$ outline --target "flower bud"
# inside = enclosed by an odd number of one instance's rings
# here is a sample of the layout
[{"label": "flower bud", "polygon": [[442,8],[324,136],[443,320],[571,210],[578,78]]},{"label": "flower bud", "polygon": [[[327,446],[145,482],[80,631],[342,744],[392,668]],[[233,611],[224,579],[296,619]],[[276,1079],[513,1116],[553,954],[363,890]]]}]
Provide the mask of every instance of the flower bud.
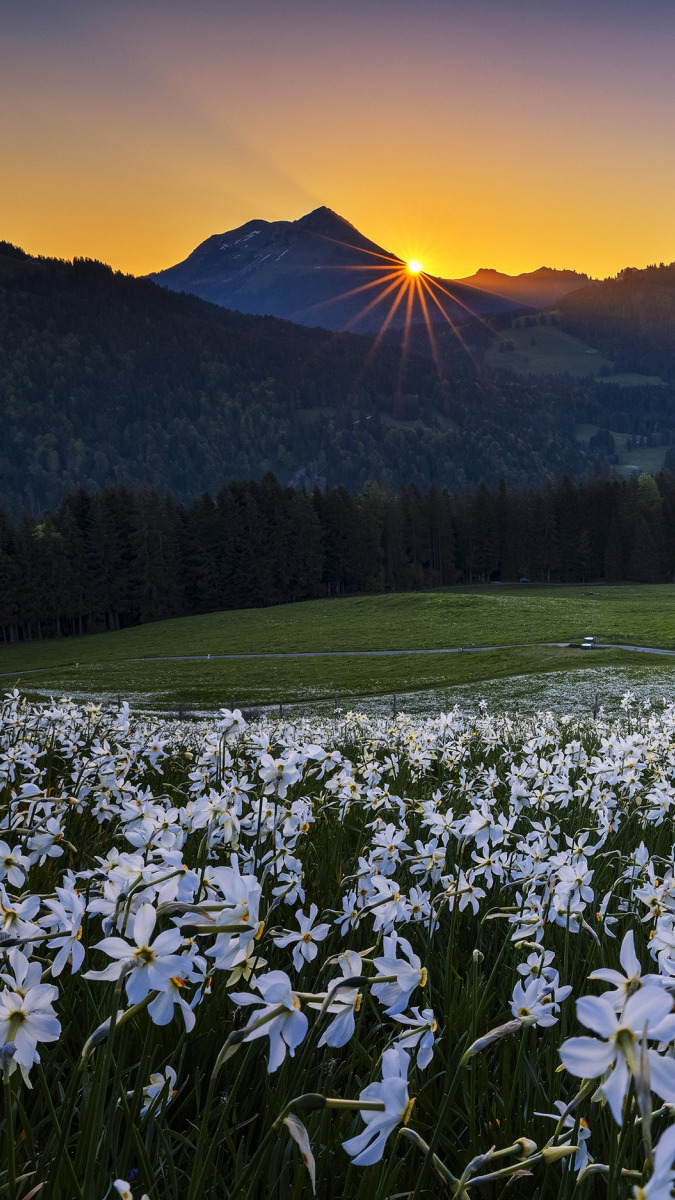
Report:
[{"label": "flower bud", "polygon": [[523,1021],[519,1019],[515,1019],[492,1029],[472,1043],[465,1052],[461,1059],[464,1062],[474,1055],[480,1052],[495,1042],[500,1040],[505,1037],[518,1032],[523,1026]]},{"label": "flower bud", "polygon": [[0,1049],[0,1068],[5,1078],[9,1077],[11,1067],[16,1051],[16,1047],[14,1041],[8,1041]]},{"label": "flower bud", "polygon": [[527,1158],[534,1154],[537,1149],[537,1145],[533,1140],[526,1137],[523,1137],[516,1140],[516,1144],[522,1148],[522,1158]]},{"label": "flower bud", "polygon": [[310,1111],[326,1107],[326,1097],[318,1093],[308,1093],[294,1099],[291,1103],[297,1109]]},{"label": "flower bud", "polygon": [[552,1146],[544,1147],[541,1152],[543,1161],[547,1164],[569,1156],[577,1152],[580,1148],[575,1145],[562,1145],[558,1146]]}]

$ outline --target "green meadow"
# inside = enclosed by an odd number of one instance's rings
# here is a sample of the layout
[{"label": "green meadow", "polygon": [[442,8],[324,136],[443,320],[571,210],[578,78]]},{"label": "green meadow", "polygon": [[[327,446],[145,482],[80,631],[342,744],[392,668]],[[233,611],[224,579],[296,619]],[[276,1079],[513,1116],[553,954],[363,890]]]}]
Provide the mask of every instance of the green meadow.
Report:
[{"label": "green meadow", "polygon": [[[119,694],[144,707],[170,710],[182,704],[206,710],[234,702],[240,705],[315,702],[339,695],[342,704],[368,697],[456,688],[558,672],[561,678],[613,666],[634,671],[641,681],[658,670],[660,680],[669,679],[675,660],[606,647],[588,652],[570,645],[591,634],[602,641],[675,649],[675,589],[668,585],[644,585],[552,587],[492,585],[435,592],[324,600],[269,608],[229,611],[144,625],[109,634],[0,647],[0,669],[4,689],[18,685],[29,695],[67,695],[111,698]],[[386,650],[409,652],[388,656]],[[462,647],[462,653],[440,653]],[[230,655],[253,655],[248,658],[221,657]]]},{"label": "green meadow", "polygon": [[[595,348],[576,336],[570,334],[555,326],[526,326],[524,318],[518,318],[511,327],[504,331],[501,338],[495,340],[486,353],[485,362],[493,368],[507,369],[517,374],[548,375],[564,373],[577,378],[602,375],[603,380],[625,386],[650,384],[655,386],[661,382],[658,376],[622,373],[615,373],[612,362]],[[500,344],[509,344],[514,348],[505,352],[500,351]]]}]

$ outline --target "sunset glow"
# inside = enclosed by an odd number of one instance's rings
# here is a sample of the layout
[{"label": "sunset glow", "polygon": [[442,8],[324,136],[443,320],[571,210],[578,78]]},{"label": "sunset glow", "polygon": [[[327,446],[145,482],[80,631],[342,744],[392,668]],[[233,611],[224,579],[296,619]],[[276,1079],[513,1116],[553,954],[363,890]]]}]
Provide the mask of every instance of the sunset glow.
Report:
[{"label": "sunset glow", "polygon": [[0,236],[36,254],[100,257],[116,268],[141,274],[178,262],[206,237],[235,228],[253,218],[294,220],[324,203],[378,244],[442,278],[461,278],[484,266],[515,274],[545,265],[607,276],[625,267],[675,259],[672,197],[675,192],[675,159],[668,153],[675,96],[675,8],[662,0],[585,2],[426,0],[410,5],[352,0],[260,0],[255,6],[217,0],[150,0],[110,4],[102,0],[7,0],[0,16],[0,101],[8,118],[0,130],[3,177]]},{"label": "sunset glow", "polygon": [[[441,366],[433,327],[444,323],[448,325],[473,362],[474,357],[456,323],[449,314],[443,296],[462,309],[462,319],[475,318],[483,322],[483,318],[469,307],[460,297],[438,280],[424,272],[422,264],[417,260],[402,261],[393,256],[387,256],[353,246],[355,256],[364,254],[375,261],[366,265],[362,262],[342,269],[360,276],[364,271],[374,273],[367,281],[338,292],[330,299],[314,306],[313,315],[347,298],[363,294],[364,304],[346,325],[346,329],[357,327],[363,318],[375,312],[382,322],[364,363],[364,367],[373,359],[384,336],[397,315],[403,314],[403,330],[398,386],[402,386],[412,324],[420,325],[421,316],[440,378]],[[348,243],[340,241],[339,246],[350,248]]]}]

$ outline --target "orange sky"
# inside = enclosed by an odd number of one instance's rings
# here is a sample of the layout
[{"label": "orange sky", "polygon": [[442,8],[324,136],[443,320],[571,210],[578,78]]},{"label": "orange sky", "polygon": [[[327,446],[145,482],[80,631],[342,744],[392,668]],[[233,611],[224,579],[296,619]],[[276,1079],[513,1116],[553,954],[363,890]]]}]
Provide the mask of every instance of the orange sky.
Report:
[{"label": "orange sky", "polygon": [[486,265],[513,273],[542,266],[571,267],[604,277],[623,266],[675,260],[675,158],[671,152],[675,99],[675,6],[663,0],[508,0],[209,0],[4,0],[0,10],[0,162],[0,236],[34,253],[99,258],[138,274],[176,263],[206,237],[256,217],[293,219],[325,203],[391,252],[419,259],[430,272],[458,278]]}]

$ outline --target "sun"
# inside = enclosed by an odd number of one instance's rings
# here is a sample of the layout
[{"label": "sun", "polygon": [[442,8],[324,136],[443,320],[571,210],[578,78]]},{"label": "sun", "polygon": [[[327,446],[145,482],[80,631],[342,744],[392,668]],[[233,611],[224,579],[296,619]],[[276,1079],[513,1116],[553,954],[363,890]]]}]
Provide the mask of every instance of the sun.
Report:
[{"label": "sun", "polygon": [[[423,321],[440,378],[443,367],[436,342],[435,325],[441,321],[449,326],[469,356],[474,358],[458,325],[449,312],[447,303],[437,293],[447,296],[451,302],[453,311],[464,310],[464,319],[475,318],[487,324],[466,302],[443,285],[442,281],[425,272],[422,262],[413,258],[407,260],[401,257],[353,246],[348,243],[328,238],[349,250],[358,251],[359,261],[342,265],[342,269],[359,273],[362,279],[365,272],[372,272],[371,278],[314,305],[315,309],[359,295],[365,300],[364,306],[350,318],[345,328],[352,328],[375,309],[379,309],[382,319],[381,325],[368,352],[367,361],[373,357],[386,333],[396,317],[403,330],[398,387],[402,386],[404,369],[412,327]],[[388,311],[380,307],[388,302]],[[370,261],[362,262],[364,253]]]}]

